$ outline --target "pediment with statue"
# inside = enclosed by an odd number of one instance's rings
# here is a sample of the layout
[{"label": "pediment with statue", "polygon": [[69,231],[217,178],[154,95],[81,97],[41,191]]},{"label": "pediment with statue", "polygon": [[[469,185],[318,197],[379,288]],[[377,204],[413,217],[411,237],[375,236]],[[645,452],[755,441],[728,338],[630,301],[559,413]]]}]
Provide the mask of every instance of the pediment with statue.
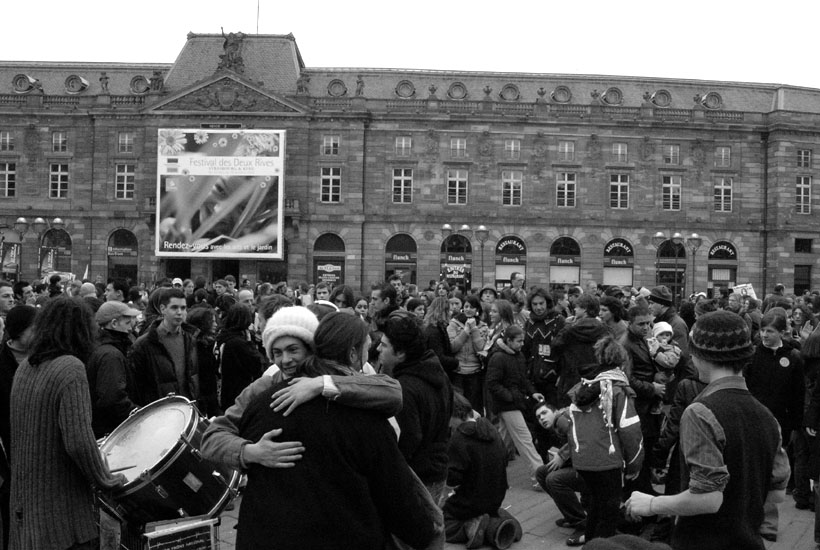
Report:
[{"label": "pediment with statue", "polygon": [[162,101],[151,108],[150,111],[199,111],[222,112],[267,112],[299,114],[305,112],[303,107],[286,99],[278,97],[252,85],[244,82],[231,75],[224,75],[210,82],[201,83],[194,87]]}]

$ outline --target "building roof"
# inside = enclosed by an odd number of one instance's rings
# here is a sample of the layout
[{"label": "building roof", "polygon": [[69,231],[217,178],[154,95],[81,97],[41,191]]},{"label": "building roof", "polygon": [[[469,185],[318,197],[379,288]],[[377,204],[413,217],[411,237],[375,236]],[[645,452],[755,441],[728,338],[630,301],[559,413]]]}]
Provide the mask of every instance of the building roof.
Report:
[{"label": "building roof", "polygon": [[[316,98],[362,96],[369,99],[429,99],[479,101],[486,99],[511,103],[533,103],[540,99],[547,102],[586,105],[591,103],[627,107],[649,106],[671,109],[692,109],[709,102],[714,109],[760,113],[783,111],[820,113],[820,90],[786,85],[626,76],[485,72],[366,68],[310,68],[305,66],[293,35],[189,34],[174,63],[144,63],[20,62],[0,61],[0,94],[19,94],[19,75],[37,79],[45,95],[96,95],[103,92],[101,78],[104,72],[108,79],[108,92],[113,95],[139,95],[146,92],[151,78],[163,77],[165,92],[178,93],[211,78],[220,70],[233,70],[260,88],[281,96],[295,96],[300,76],[309,96]],[[230,39],[241,62],[220,67]]]},{"label": "building roof", "polygon": [[[265,88],[278,93],[293,93],[296,89],[296,82],[304,65],[293,35],[242,35],[240,53],[244,66],[243,77],[260,83]],[[165,79],[165,86],[173,90],[184,89],[214,74],[220,64],[220,56],[224,53],[225,37],[215,34],[199,34],[189,33],[186,42]]]}]

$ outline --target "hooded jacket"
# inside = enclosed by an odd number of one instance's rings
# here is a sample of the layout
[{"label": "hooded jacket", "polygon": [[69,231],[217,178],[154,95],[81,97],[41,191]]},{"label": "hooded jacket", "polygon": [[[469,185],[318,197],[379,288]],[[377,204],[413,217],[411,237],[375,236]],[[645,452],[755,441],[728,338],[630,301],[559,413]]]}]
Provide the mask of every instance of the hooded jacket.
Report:
[{"label": "hooded jacket", "polygon": [[557,386],[559,400],[562,405],[569,402],[567,395],[568,391],[580,381],[580,372],[597,365],[593,347],[598,340],[608,333],[606,326],[596,318],[585,317],[562,329],[552,342],[552,354],[558,358],[559,368],[559,378]]},{"label": "hooded jacket", "polygon": [[485,514],[496,515],[505,497],[508,486],[506,471],[506,449],[497,430],[490,421],[482,417],[476,419],[465,421],[454,430],[449,447],[449,460],[447,485],[456,488],[454,494],[448,498],[443,507],[444,513],[457,519],[465,520]]},{"label": "hooded jacket", "polygon": [[419,359],[406,361],[394,367],[393,376],[401,384],[403,407],[395,417],[401,431],[398,443],[400,450],[410,466],[424,483],[443,482],[447,476],[447,447],[449,439],[449,423],[452,410],[452,388],[448,378],[434,353],[428,350]]},{"label": "hooded jacket", "polygon": [[[618,368],[602,372],[590,380],[584,379],[571,389],[572,403],[569,408],[570,426],[568,437],[573,466],[580,471],[604,471],[623,468],[627,476],[640,472],[644,457],[644,453],[640,422],[634,407],[634,394],[624,373]],[[579,398],[584,393],[591,396],[591,400]]]},{"label": "hooded jacket", "polygon": [[129,415],[137,406],[135,402],[135,384],[132,374],[127,366],[126,358],[131,345],[131,334],[105,329],[100,330],[99,344],[86,362],[86,370],[91,394],[92,412],[92,426],[95,437],[99,438],[112,431],[122,422],[127,419]]},{"label": "hooded jacket", "polygon": [[505,344],[503,340],[499,340],[489,358],[486,379],[486,386],[492,398],[492,409],[494,413],[519,410],[523,412],[527,409],[527,397],[535,393],[535,389],[527,377],[525,358],[521,352],[515,352]]}]

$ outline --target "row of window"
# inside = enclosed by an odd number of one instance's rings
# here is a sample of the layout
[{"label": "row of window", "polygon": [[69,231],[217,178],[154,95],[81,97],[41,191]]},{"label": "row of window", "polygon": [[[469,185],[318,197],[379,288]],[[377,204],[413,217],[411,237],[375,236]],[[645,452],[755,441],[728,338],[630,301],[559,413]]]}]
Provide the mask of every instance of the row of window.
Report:
[{"label": "row of window", "polygon": [[[117,163],[115,167],[115,199],[128,200],[133,199],[135,194],[136,170],[136,165],[131,163]],[[49,163],[49,199],[68,199],[70,178],[69,165],[65,163]],[[0,197],[7,198],[13,198],[17,196],[17,164],[10,162],[0,162]]]},{"label": "row of window", "polygon": [[[450,169],[445,173],[447,205],[466,205],[468,200],[468,169]],[[522,171],[510,170],[501,172],[501,206],[522,206],[524,176]],[[400,204],[413,203],[413,168],[394,168],[392,172],[391,192],[393,203]],[[577,190],[577,174],[573,172],[559,172],[556,177],[555,198],[556,206],[566,208],[576,208]],[[666,211],[680,211],[682,204],[682,176],[663,175],[661,182],[661,208]],[[326,203],[337,203],[341,201],[341,167],[322,167],[321,171],[320,200]],[[630,174],[610,174],[609,189],[609,207],[615,209],[628,209],[630,205]],[[713,185],[713,208],[715,212],[731,212],[733,197],[733,177],[718,177]],[[811,176],[798,176],[796,181],[795,198],[796,213],[811,214],[812,180]]]},{"label": "row of window", "polygon": [[[558,142],[557,162],[575,162],[575,141],[563,140]],[[668,165],[679,165],[681,161],[680,144],[663,144],[662,149],[663,164]],[[401,136],[395,138],[394,154],[398,157],[408,157],[412,155],[413,149],[413,141],[411,136]],[[336,135],[325,135],[323,139],[321,154],[325,156],[336,156],[340,154],[340,137]],[[616,142],[611,144],[610,155],[610,160],[614,162],[625,163],[629,161],[628,143]],[[730,146],[716,146],[714,152],[714,162],[716,167],[730,167],[732,152]],[[521,156],[521,139],[505,139],[504,144],[504,158],[511,160],[519,160]],[[450,158],[467,158],[467,138],[450,138]],[[812,168],[812,151],[808,149],[799,149],[797,153],[797,166],[801,168]]]},{"label": "row of window", "polygon": [[[501,172],[501,206],[521,206],[523,194],[523,171],[510,170]],[[468,170],[450,169],[446,175],[447,203],[453,205],[466,205],[468,197]],[[392,202],[398,204],[412,204],[413,188],[413,168],[394,168],[392,174]],[[341,167],[321,167],[320,201],[326,203],[341,203]],[[115,199],[126,200],[133,199],[135,194],[136,166],[132,163],[116,163],[115,168]],[[576,208],[577,188],[577,174],[573,172],[559,172],[556,177],[556,207]],[[661,208],[666,211],[680,211],[682,202],[682,177],[673,175],[663,175],[661,183]],[[611,174],[609,185],[609,207],[615,209],[629,209],[630,191],[630,174]],[[69,183],[69,165],[65,163],[50,163],[49,168],[49,199],[68,199]],[[733,177],[721,177],[716,179],[713,190],[713,206],[715,212],[732,212]],[[811,214],[812,176],[797,176],[795,191],[795,205],[797,214]],[[13,198],[17,192],[16,163],[0,162],[0,197]]]},{"label": "row of window", "polygon": [[[575,162],[575,141],[558,141],[557,161],[562,162]],[[134,153],[136,132],[125,131],[118,133],[118,153]],[[323,138],[321,153],[326,156],[335,156],[340,154],[340,136],[326,134]],[[680,165],[680,144],[665,144],[662,151],[664,165]],[[623,142],[611,143],[610,159],[614,162],[627,163],[629,158],[628,144]],[[412,137],[408,136],[395,137],[395,155],[401,157],[411,156],[413,147]],[[455,158],[467,158],[467,138],[450,138],[450,157]],[[52,136],[52,152],[63,153],[68,151],[68,136],[66,131],[53,131]],[[511,160],[519,160],[521,155],[521,139],[506,139],[504,147],[504,157]],[[731,146],[717,146],[714,153],[716,167],[731,167]],[[812,168],[812,150],[800,148],[797,152],[797,167],[802,168]],[[0,151],[13,151],[15,147],[14,135],[8,131],[0,131]]]},{"label": "row of window", "polygon": [[[118,153],[135,153],[134,149],[136,140],[136,132],[125,131],[118,133]],[[51,151],[55,153],[63,153],[68,152],[68,134],[64,131],[52,131],[51,136],[52,147]],[[0,131],[0,151],[7,152],[15,150],[15,137],[10,131]]]}]

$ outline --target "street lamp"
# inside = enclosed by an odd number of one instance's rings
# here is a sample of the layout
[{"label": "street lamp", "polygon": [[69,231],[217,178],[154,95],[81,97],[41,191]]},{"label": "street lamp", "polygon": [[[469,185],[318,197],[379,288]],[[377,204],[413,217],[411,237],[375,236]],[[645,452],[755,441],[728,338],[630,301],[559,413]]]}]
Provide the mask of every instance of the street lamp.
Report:
[{"label": "street lamp", "polygon": [[695,259],[696,253],[699,248],[702,244],[702,239],[697,233],[693,233],[686,240],[687,247],[691,250],[692,256],[692,272],[691,276],[692,284],[692,294],[694,294],[696,290],[695,279]]},{"label": "street lamp", "polygon": [[470,234],[480,243],[480,262],[481,286],[483,289],[484,283],[484,247],[489,237],[489,229],[483,225],[479,225],[477,229],[473,230],[468,224],[463,224],[456,230],[448,223],[444,223],[441,228],[442,235],[445,239],[454,233],[463,235],[469,238]]},{"label": "street lamp", "polygon": [[29,223],[25,217],[18,217],[14,224],[14,228],[21,236],[27,232],[29,228],[33,229],[36,234],[40,236],[48,229],[65,229],[66,225],[64,221],[59,217],[55,217],[50,223],[41,217],[37,217],[33,222]]},{"label": "street lamp", "polygon": [[478,225],[480,226],[475,230],[474,234],[475,238],[479,241],[480,245],[480,263],[481,283],[481,287],[484,288],[484,248],[485,244],[488,239],[489,235],[489,231],[486,226],[482,225]]},{"label": "street lamp", "polygon": [[31,223],[24,217],[18,217],[14,224],[14,228],[20,235],[21,241],[24,234],[31,228],[38,237],[39,256],[38,263],[38,275],[42,275],[43,255],[44,251],[48,250],[50,254],[55,254],[56,248],[52,246],[47,249],[43,247],[43,237],[47,231],[52,229],[59,230],[64,230],[66,225],[62,218],[57,217],[53,218],[50,222],[42,217],[37,217]]}]

